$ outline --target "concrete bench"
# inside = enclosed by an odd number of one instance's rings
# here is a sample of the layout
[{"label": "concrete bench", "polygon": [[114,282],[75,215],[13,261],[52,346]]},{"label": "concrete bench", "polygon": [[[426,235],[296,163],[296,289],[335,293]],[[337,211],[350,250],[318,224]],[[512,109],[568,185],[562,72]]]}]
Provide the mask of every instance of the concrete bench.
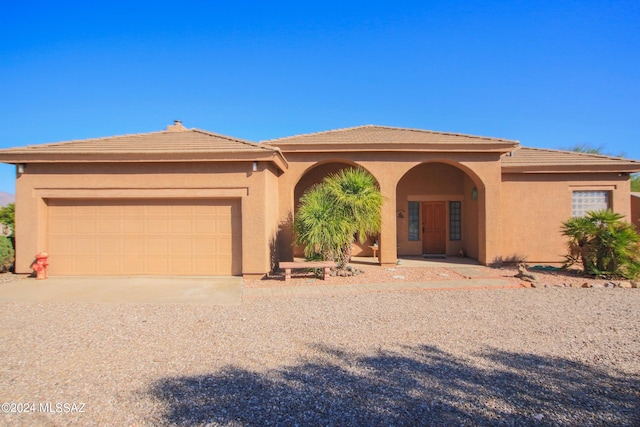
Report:
[{"label": "concrete bench", "polygon": [[291,269],[301,269],[322,268],[322,279],[325,280],[331,277],[330,269],[337,266],[336,262],[330,261],[296,261],[292,262],[279,262],[279,268],[284,269],[285,273],[284,281],[291,279]]}]

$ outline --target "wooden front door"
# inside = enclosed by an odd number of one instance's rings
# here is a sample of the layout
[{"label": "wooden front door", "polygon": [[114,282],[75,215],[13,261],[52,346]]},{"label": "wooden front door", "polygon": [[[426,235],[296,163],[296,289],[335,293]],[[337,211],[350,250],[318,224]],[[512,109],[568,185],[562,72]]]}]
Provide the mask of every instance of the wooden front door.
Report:
[{"label": "wooden front door", "polygon": [[423,233],[422,237],[423,245],[423,254],[444,254],[446,251],[446,225],[445,202],[422,202],[422,227]]}]

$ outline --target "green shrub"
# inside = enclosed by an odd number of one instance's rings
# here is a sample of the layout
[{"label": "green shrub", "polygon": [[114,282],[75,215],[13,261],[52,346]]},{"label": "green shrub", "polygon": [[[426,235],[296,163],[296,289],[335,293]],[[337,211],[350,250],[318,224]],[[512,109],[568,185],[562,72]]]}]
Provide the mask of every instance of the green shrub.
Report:
[{"label": "green shrub", "polygon": [[14,234],[15,226],[15,204],[12,203],[6,206],[0,208],[0,223],[10,228],[12,234]]},{"label": "green shrub", "polygon": [[12,243],[8,237],[4,236],[0,236],[0,272],[4,272],[9,271],[13,264],[15,259],[15,254]]},{"label": "green shrub", "polygon": [[562,233],[569,238],[569,255],[567,255],[567,266],[576,263],[581,263],[585,273],[600,277],[612,278],[619,277],[634,279],[640,274],[640,237],[634,225],[622,220],[622,216],[609,210],[589,211],[584,217],[575,217],[563,222]]}]

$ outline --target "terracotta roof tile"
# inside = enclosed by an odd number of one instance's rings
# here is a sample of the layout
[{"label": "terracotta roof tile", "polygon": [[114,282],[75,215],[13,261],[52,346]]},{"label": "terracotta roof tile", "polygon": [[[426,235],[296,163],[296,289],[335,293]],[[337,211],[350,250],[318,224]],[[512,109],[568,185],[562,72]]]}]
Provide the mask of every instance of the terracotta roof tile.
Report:
[{"label": "terracotta roof tile", "polygon": [[539,169],[563,171],[563,170],[578,167],[582,169],[593,167],[600,169],[605,168],[609,168],[631,172],[640,171],[640,161],[608,156],[568,151],[523,147],[519,147],[512,152],[511,155],[503,155],[502,160],[503,168],[510,169]]},{"label": "terracotta roof tile", "polygon": [[109,153],[199,153],[258,152],[273,151],[274,149],[266,146],[197,129],[185,129],[180,131],[172,130],[139,134],[127,135],[53,143],[14,148],[1,151],[5,153],[22,154],[90,154]]},{"label": "terracotta roof tile", "polygon": [[307,144],[311,145],[342,144],[460,144],[473,144],[517,144],[517,141],[495,138],[423,130],[371,125],[361,126],[293,136],[262,141],[264,143],[280,147],[291,145]]}]

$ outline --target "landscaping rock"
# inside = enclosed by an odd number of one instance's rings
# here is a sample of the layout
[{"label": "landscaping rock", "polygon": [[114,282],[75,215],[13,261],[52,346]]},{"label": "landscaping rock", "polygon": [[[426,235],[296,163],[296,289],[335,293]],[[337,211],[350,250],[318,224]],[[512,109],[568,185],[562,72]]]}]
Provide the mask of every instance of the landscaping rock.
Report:
[{"label": "landscaping rock", "polygon": [[617,287],[622,288],[630,289],[633,288],[632,283],[628,281],[622,281],[617,284]]}]

